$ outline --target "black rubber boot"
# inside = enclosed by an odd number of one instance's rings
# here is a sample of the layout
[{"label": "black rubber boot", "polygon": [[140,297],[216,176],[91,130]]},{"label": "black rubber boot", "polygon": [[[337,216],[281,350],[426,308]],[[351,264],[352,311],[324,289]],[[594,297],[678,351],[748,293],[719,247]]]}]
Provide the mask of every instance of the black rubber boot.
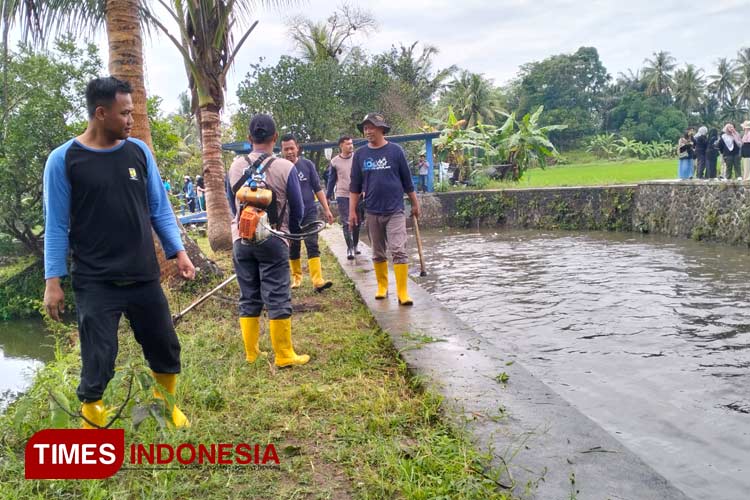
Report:
[{"label": "black rubber boot", "polygon": [[352,241],[352,236],[347,227],[344,227],[343,232],[344,236],[347,246],[347,260],[354,260],[354,253]]},{"label": "black rubber boot", "polygon": [[354,254],[358,255],[362,253],[358,250],[359,235],[360,231],[360,226],[358,225],[354,228],[352,236],[352,247]]}]

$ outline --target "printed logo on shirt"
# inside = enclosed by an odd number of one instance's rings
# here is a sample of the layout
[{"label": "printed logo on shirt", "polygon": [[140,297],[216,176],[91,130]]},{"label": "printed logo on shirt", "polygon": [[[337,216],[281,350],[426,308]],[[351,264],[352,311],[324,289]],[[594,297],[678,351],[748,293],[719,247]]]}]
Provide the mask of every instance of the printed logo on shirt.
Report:
[{"label": "printed logo on shirt", "polygon": [[130,180],[139,180],[138,177],[137,172],[135,168],[128,168],[129,172]]},{"label": "printed logo on shirt", "polygon": [[381,159],[375,160],[371,158],[367,158],[364,162],[364,171],[392,169],[391,168],[386,157],[382,157]]},{"label": "printed logo on shirt", "polygon": [[298,171],[298,177],[300,182],[307,182],[308,180],[304,173],[300,171]]}]

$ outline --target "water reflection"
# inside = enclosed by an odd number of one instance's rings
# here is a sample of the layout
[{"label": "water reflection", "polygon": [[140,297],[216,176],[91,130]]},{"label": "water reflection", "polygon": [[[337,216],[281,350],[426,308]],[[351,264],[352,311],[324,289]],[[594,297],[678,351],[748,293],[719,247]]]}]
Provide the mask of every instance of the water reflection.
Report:
[{"label": "water reflection", "polygon": [[530,370],[619,439],[687,493],[712,498],[745,498],[750,487],[750,261],[747,250],[659,237],[609,233],[554,233],[520,231],[512,232],[435,233],[423,235],[430,274],[419,281],[442,302],[481,333],[500,353],[517,356]]},{"label": "water reflection", "polygon": [[8,404],[27,388],[32,381],[33,375],[44,363],[54,358],[53,339],[47,334],[41,321],[26,321],[16,321],[0,322],[0,414],[4,411]]}]

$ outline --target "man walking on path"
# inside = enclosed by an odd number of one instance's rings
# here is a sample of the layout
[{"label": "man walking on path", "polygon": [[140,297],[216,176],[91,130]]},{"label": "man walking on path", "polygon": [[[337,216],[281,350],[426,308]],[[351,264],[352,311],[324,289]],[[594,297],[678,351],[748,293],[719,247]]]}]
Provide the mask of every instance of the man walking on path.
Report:
[{"label": "man walking on path", "polygon": [[407,291],[408,273],[408,257],[406,251],[406,243],[407,237],[403,198],[405,192],[409,196],[412,208],[412,216],[419,218],[420,208],[412,181],[408,163],[402,148],[396,144],[388,142],[384,136],[391,130],[381,113],[369,113],[357,127],[363,133],[368,141],[367,145],[358,149],[353,155],[350,190],[349,222],[351,227],[358,223],[356,209],[361,193],[365,191],[365,210],[368,220],[367,227],[372,246],[374,268],[378,285],[376,299],[385,299],[388,292],[388,274],[386,250],[390,251],[392,257],[399,304],[406,305],[414,304]]},{"label": "man walking on path", "polygon": [[[299,157],[299,146],[295,136],[291,134],[285,134],[281,140],[281,150],[284,157],[295,166],[298,176],[305,210],[302,222],[303,227],[318,220],[318,211],[315,202],[316,196],[322,207],[325,219],[329,224],[333,223],[333,216],[328,205],[326,197],[321,187],[319,178],[314,164],[308,159]],[[309,273],[316,292],[321,292],[331,287],[333,282],[323,279],[318,241],[318,232],[304,238],[307,253]],[[296,290],[302,283],[301,257],[301,240],[291,240],[289,254],[291,273],[291,288]]]},{"label": "man walking on path", "polygon": [[269,115],[257,114],[251,120],[249,126],[249,140],[252,144],[252,154],[235,158],[229,170],[228,180],[237,213],[231,224],[233,243],[233,261],[240,290],[240,324],[247,362],[253,363],[262,354],[259,348],[259,318],[264,305],[268,310],[270,339],[275,353],[275,365],[281,367],[306,364],[309,360],[309,355],[297,355],[293,347],[291,336],[291,318],[292,308],[290,291],[289,250],[287,241],[273,234],[264,234],[256,228],[253,236],[241,235],[239,223],[245,210],[252,210],[253,206],[243,206],[237,196],[243,186],[258,187],[272,191],[274,201],[266,209],[269,222],[279,231],[298,233],[304,210],[298,175],[293,164],[285,159],[273,157],[273,149],[278,137],[275,123]]},{"label": "man walking on path", "polygon": [[[349,191],[354,147],[352,137],[345,135],[340,137],[338,143],[341,152],[331,160],[329,177],[327,187],[327,195],[329,199],[333,198],[335,192],[340,221],[343,227],[343,232],[347,247],[347,259],[353,260],[356,254],[360,254],[358,248],[361,220],[363,215],[360,210],[358,223],[354,226],[349,226]],[[358,203],[358,210],[362,205]]]},{"label": "man walking on path", "polygon": [[[172,210],[152,153],[142,141],[129,137],[132,127],[132,89],[128,83],[110,77],[93,79],[87,86],[86,94],[89,122],[84,133],[55,149],[48,158],[44,174],[45,251],[45,309],[52,318],[59,321],[64,308],[64,296],[59,279],[67,274],[66,260],[69,247],[72,254],[72,286],[75,293],[82,362],[81,377],[77,393],[82,404],[83,428],[106,426],[106,410],[101,398],[113,375],[118,348],[117,332],[120,318],[125,313],[158,385],[154,392],[155,397],[163,399],[162,388],[174,396],[177,375],[180,371],[180,345],[173,326],[168,304],[160,285],[160,271],[152,238],[152,227],[157,234],[168,259],[176,258],[181,277],[194,279],[195,269],[184,249]],[[176,428],[189,425],[188,419],[176,405],[172,405],[171,419]]]}]

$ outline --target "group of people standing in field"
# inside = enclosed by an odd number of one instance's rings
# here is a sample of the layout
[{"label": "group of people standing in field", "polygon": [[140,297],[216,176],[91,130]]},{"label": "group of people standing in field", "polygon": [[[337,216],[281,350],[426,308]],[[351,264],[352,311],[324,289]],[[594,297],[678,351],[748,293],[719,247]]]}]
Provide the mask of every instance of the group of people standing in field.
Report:
[{"label": "group of people standing in field", "polygon": [[[688,129],[678,142],[678,179],[706,179],[735,180],[746,181],[750,180],[750,120],[746,120],[741,124],[742,134],[738,133],[732,123],[725,124],[720,133],[715,129],[710,130],[705,126],[701,126],[696,134],[693,128]],[[717,164],[720,159],[721,168],[717,172]]]},{"label": "group of people standing in field", "polygon": [[[169,424],[178,428],[191,425],[187,417],[173,401],[181,368],[181,348],[165,296],[160,285],[160,270],[152,237],[152,229],[159,238],[167,259],[174,259],[183,279],[194,279],[196,269],[187,254],[167,194],[172,185],[163,182],[152,153],[146,144],[129,136],[133,126],[132,87],[126,82],[109,77],[93,79],[85,88],[89,121],[86,131],[51,152],[44,173],[45,257],[45,283],[44,304],[48,315],[59,322],[65,307],[61,282],[68,274],[68,254],[72,254],[71,281],[76,303],[82,365],[78,390],[83,428],[107,427],[108,410],[101,398],[115,373],[120,318],[126,315],[153,375],[153,396],[164,400]],[[249,123],[248,136],[253,152],[236,158],[228,171],[227,195],[234,214],[232,219],[233,261],[239,287],[239,326],[247,362],[252,363],[265,354],[259,349],[261,311],[267,310],[269,336],[277,368],[305,365],[311,356],[296,353],[291,338],[291,289],[301,286],[300,242],[304,241],[314,290],[321,293],[334,283],[323,279],[316,233],[325,225],[318,220],[317,198],[327,222],[334,220],[313,164],[299,156],[300,148],[294,135],[281,137],[282,158],[272,154],[279,137],[273,117],[258,113]],[[386,299],[389,291],[388,256],[390,252],[399,306],[413,305],[407,290],[406,216],[404,212],[404,194],[411,200],[411,217],[419,217],[420,209],[403,148],[385,139],[390,127],[381,113],[370,113],[356,126],[368,142],[354,152],[351,137],[343,135],[339,143],[341,152],[332,163],[333,181],[326,187],[330,197],[335,191],[350,260],[360,253],[357,245],[361,220],[366,215],[377,287],[375,299]],[[182,192],[195,198],[191,179],[186,177]]]}]

